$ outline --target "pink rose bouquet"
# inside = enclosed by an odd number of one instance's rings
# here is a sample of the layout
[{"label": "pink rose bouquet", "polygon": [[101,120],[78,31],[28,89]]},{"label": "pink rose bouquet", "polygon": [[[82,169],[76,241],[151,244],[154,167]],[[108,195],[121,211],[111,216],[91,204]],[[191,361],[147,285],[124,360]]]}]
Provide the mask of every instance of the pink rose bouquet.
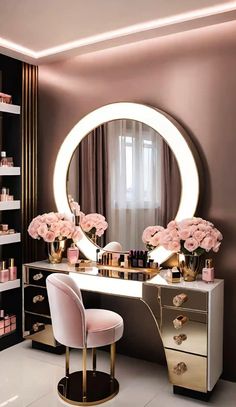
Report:
[{"label": "pink rose bouquet", "polygon": [[200,255],[211,250],[218,252],[223,237],[219,230],[216,229],[212,223],[201,218],[194,217],[192,218],[183,220],[178,222],[174,220],[168,224],[166,229],[162,230],[162,231],[159,237],[159,244],[168,250],[175,252],[181,252],[186,255],[189,254]]},{"label": "pink rose bouquet", "polygon": [[81,230],[80,232],[79,227],[74,224],[65,214],[51,212],[49,213],[45,213],[34,218],[31,222],[28,228],[28,232],[31,237],[35,239],[39,239],[41,238],[46,242],[52,242],[56,240],[61,240],[65,238],[70,238],[76,241],[80,240],[82,237]]},{"label": "pink rose bouquet", "polygon": [[80,225],[83,230],[90,236],[95,235],[101,237],[104,233],[108,226],[108,224],[106,221],[104,216],[100,214],[94,213],[89,214],[85,215],[81,212],[80,213]]},{"label": "pink rose bouquet", "polygon": [[160,226],[148,226],[143,232],[142,236],[142,240],[145,244],[148,250],[152,250],[157,246],[160,244],[160,239],[161,233],[164,229],[164,227]]}]

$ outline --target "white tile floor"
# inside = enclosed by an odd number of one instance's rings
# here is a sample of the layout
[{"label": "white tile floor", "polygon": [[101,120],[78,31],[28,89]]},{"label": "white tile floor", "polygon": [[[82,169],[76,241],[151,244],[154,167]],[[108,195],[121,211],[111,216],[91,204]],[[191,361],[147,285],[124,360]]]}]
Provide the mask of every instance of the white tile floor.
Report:
[{"label": "white tile floor", "polygon": [[[31,344],[29,340],[0,352],[0,407],[59,407],[65,405],[58,397],[56,391],[57,383],[64,374],[64,356],[60,356],[41,351],[31,349]],[[221,380],[217,385],[209,403],[201,402],[188,398],[172,394],[172,387],[168,381],[166,368],[158,365],[121,355],[117,355],[116,372],[116,376],[120,384],[120,392],[115,398],[102,405],[109,407],[158,407],[162,406],[169,407],[203,406],[236,407],[236,383],[233,383]],[[109,355],[105,352],[98,352],[98,369],[106,371],[109,365]],[[71,367],[75,370],[80,366],[81,358],[81,353],[78,351],[71,351]]]}]

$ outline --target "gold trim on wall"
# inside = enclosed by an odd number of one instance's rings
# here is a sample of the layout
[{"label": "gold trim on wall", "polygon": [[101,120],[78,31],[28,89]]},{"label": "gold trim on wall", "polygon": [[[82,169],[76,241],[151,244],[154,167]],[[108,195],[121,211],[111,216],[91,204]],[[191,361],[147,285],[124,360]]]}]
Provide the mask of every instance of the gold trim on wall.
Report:
[{"label": "gold trim on wall", "polygon": [[22,200],[21,208],[22,218],[22,250],[23,262],[32,261],[37,258],[37,248],[36,241],[28,236],[27,229],[29,224],[33,217],[37,216],[37,122],[38,100],[38,67],[26,63],[22,63],[22,148],[22,176],[21,180]]}]

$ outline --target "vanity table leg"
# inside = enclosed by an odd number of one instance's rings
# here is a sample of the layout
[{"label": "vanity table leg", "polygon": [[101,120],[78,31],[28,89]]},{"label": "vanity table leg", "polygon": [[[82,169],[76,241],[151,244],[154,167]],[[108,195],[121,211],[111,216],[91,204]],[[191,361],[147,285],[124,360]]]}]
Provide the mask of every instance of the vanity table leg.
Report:
[{"label": "vanity table leg", "polygon": [[110,368],[110,375],[112,380],[114,379],[115,375],[115,365],[116,349],[116,345],[117,344],[113,343],[109,346],[111,346],[110,351],[110,363],[111,361]]}]

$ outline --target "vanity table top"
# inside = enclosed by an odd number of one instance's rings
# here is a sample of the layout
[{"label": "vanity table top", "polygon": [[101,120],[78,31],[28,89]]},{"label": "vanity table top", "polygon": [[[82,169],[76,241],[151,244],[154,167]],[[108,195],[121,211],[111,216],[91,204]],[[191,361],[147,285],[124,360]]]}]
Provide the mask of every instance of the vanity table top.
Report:
[{"label": "vanity table top", "polygon": [[123,297],[142,298],[142,288],[144,284],[155,286],[167,286],[171,288],[182,288],[207,292],[210,292],[220,284],[223,284],[223,280],[215,279],[213,283],[208,284],[201,280],[199,280],[192,282],[168,283],[164,278],[165,270],[160,273],[146,282],[106,277],[99,275],[97,267],[93,266],[89,266],[80,270],[82,271],[77,271],[74,266],[69,265],[66,260],[58,264],[51,264],[46,260],[40,261],[25,264],[23,265],[29,268],[39,269],[51,272],[68,272],[78,283],[81,290],[90,291],[106,294],[122,296]]}]

